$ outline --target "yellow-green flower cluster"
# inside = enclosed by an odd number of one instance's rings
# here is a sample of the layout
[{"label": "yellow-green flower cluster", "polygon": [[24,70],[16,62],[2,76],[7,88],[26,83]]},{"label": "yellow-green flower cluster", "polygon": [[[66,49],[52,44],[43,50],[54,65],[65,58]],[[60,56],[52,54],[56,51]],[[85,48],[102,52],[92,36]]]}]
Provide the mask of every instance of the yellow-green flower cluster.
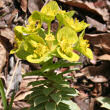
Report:
[{"label": "yellow-green flower cluster", "polygon": [[[63,10],[60,9],[58,5],[55,1],[51,1],[43,7],[40,12],[36,11],[34,11],[28,20],[29,24],[25,27],[21,26],[16,26],[14,29],[16,37],[16,45],[17,47],[10,52],[12,53],[16,53],[16,55],[20,58],[28,61],[34,63],[40,63],[45,62],[52,58],[54,56],[62,58],[71,62],[76,61],[78,61],[80,57],[75,51],[77,51],[81,53],[91,59],[93,59],[93,55],[92,52],[89,47],[88,41],[83,39],[85,27],[90,26],[83,21],[79,22],[76,18],[75,20],[71,17],[74,15],[74,11],[67,12]],[[52,33],[51,30],[51,22],[57,18],[59,25],[58,29],[56,33]],[[48,26],[48,31],[44,30],[42,27],[42,23],[46,22]],[[77,32],[79,32],[81,33],[79,37],[78,38]]]}]

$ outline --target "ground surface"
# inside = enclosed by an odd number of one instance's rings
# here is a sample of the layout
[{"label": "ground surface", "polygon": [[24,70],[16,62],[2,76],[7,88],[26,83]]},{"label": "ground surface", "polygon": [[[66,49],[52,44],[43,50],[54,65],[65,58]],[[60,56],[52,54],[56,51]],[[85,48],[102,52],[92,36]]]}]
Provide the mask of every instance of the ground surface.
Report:
[{"label": "ground surface", "polygon": [[[56,0],[62,9],[67,10],[65,11],[74,10],[76,11],[75,17],[77,17],[80,21],[83,20],[90,24],[89,28],[86,31],[86,33],[85,38],[89,40],[91,48],[93,51],[94,55],[94,59],[90,60],[82,56],[81,60],[79,61],[83,62],[83,66],[79,66],[80,70],[72,73],[70,74],[74,76],[74,82],[70,81],[71,85],[72,86],[78,90],[79,90],[80,95],[79,96],[74,98],[73,100],[80,106],[81,110],[107,110],[103,108],[100,108],[100,103],[96,101],[96,98],[100,96],[105,96],[110,97],[110,0]],[[10,81],[14,70],[17,59],[16,56],[8,54],[13,47],[14,41],[14,35],[13,28],[17,25],[25,25],[27,22],[28,17],[29,17],[34,10],[38,10],[38,12],[41,8],[46,2],[42,0],[0,0],[0,74],[1,72],[0,77],[3,79],[5,90],[7,90]],[[29,107],[29,106],[24,99],[25,96],[30,93],[28,88],[27,87],[28,82],[40,79],[42,78],[37,77],[26,77],[22,79],[22,74],[29,71],[40,68],[40,66],[39,65],[31,64],[25,61],[20,61],[16,69],[16,74],[13,82],[11,86],[10,90],[15,90],[17,91],[14,102],[13,106],[13,110],[20,110],[24,107]],[[56,22],[52,22],[52,28],[53,32],[55,30],[57,26]],[[58,71],[64,71],[65,69],[66,68],[62,68]],[[9,95],[9,99],[10,101],[10,97],[12,92],[10,92]],[[2,106],[0,106],[0,110],[2,110]],[[46,26],[43,27],[46,28]]]}]

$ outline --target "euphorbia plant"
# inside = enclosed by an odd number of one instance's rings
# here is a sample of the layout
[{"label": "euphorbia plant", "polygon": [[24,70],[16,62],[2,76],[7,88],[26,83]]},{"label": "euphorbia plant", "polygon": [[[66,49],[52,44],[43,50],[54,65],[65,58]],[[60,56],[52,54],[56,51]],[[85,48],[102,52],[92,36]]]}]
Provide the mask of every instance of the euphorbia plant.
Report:
[{"label": "euphorbia plant", "polygon": [[[68,67],[68,66],[80,64],[80,63],[76,62],[78,61],[80,57],[79,52],[84,55],[91,59],[93,59],[93,55],[91,49],[90,51],[88,41],[83,39],[84,34],[85,32],[85,28],[90,25],[87,24],[83,21],[79,22],[76,18],[75,20],[71,17],[74,15],[74,11],[67,12],[63,10],[60,9],[58,5],[55,1],[50,1],[49,3],[44,6],[43,7],[40,12],[36,11],[34,11],[28,20],[28,25],[24,26],[26,27],[20,26],[16,26],[14,29],[16,37],[16,48],[10,52],[12,53],[16,53],[16,55],[20,58],[28,61],[32,63],[37,63],[41,64],[42,69],[34,71],[25,74],[25,76],[35,75],[39,76],[43,76],[43,80],[35,81],[28,84],[33,86],[32,90],[31,88],[32,93],[26,97],[26,98],[31,105],[30,110],[79,110],[78,106],[74,103],[71,100],[72,97],[77,95],[79,93],[75,89],[70,87],[66,77],[63,75],[74,70],[68,70],[58,74],[55,70],[62,67]],[[58,24],[59,24],[58,28],[55,33],[51,31],[51,22],[54,20],[58,20]],[[42,27],[43,22],[47,23],[48,29],[49,30],[44,30]],[[53,62],[53,57],[55,57],[59,58],[58,62]],[[77,33],[79,32],[81,33],[79,37],[78,37]]]}]

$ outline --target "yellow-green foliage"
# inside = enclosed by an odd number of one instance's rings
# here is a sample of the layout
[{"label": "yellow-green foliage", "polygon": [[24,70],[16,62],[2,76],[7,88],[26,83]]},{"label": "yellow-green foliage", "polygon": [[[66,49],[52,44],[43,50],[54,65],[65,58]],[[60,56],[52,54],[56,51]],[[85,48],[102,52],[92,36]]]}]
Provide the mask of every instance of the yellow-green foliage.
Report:
[{"label": "yellow-green foliage", "polygon": [[[89,47],[88,41],[83,39],[84,33],[85,28],[89,26],[88,24],[87,24],[83,21],[79,22],[76,18],[75,20],[71,17],[74,15],[74,11],[67,12],[63,10],[60,9],[56,1],[51,1],[42,8],[40,12],[36,11],[34,11],[28,20],[28,25],[25,26],[27,27],[20,26],[16,26],[14,29],[16,37],[16,43],[17,41],[16,48],[10,52],[12,53],[16,53],[16,55],[20,58],[28,61],[34,63],[40,63],[48,61],[48,60],[53,58],[53,56],[55,56],[61,58],[62,58],[71,62],[76,61],[78,61],[80,57],[79,55],[74,52],[77,51],[81,53],[91,59],[93,59],[93,55],[92,52]],[[51,30],[51,22],[57,18],[59,25],[58,29],[56,33],[52,33]],[[46,22],[48,26],[48,32],[42,28],[42,23]],[[80,36],[78,38],[77,32],[81,32]],[[37,23],[37,27],[36,25]]]}]

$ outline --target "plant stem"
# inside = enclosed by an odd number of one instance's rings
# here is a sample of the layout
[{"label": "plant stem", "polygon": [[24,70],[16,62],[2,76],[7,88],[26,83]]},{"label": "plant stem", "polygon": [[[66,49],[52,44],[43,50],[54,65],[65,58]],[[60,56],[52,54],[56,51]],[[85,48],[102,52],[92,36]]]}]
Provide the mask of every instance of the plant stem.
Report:
[{"label": "plant stem", "polygon": [[48,34],[50,34],[51,28],[51,23],[49,23],[48,26]]},{"label": "plant stem", "polygon": [[62,25],[63,24],[59,23],[56,34],[57,34],[60,29]]},{"label": "plant stem", "polygon": [[3,84],[1,78],[0,79],[0,91],[3,103],[4,110],[7,110],[7,101],[4,90]]}]

